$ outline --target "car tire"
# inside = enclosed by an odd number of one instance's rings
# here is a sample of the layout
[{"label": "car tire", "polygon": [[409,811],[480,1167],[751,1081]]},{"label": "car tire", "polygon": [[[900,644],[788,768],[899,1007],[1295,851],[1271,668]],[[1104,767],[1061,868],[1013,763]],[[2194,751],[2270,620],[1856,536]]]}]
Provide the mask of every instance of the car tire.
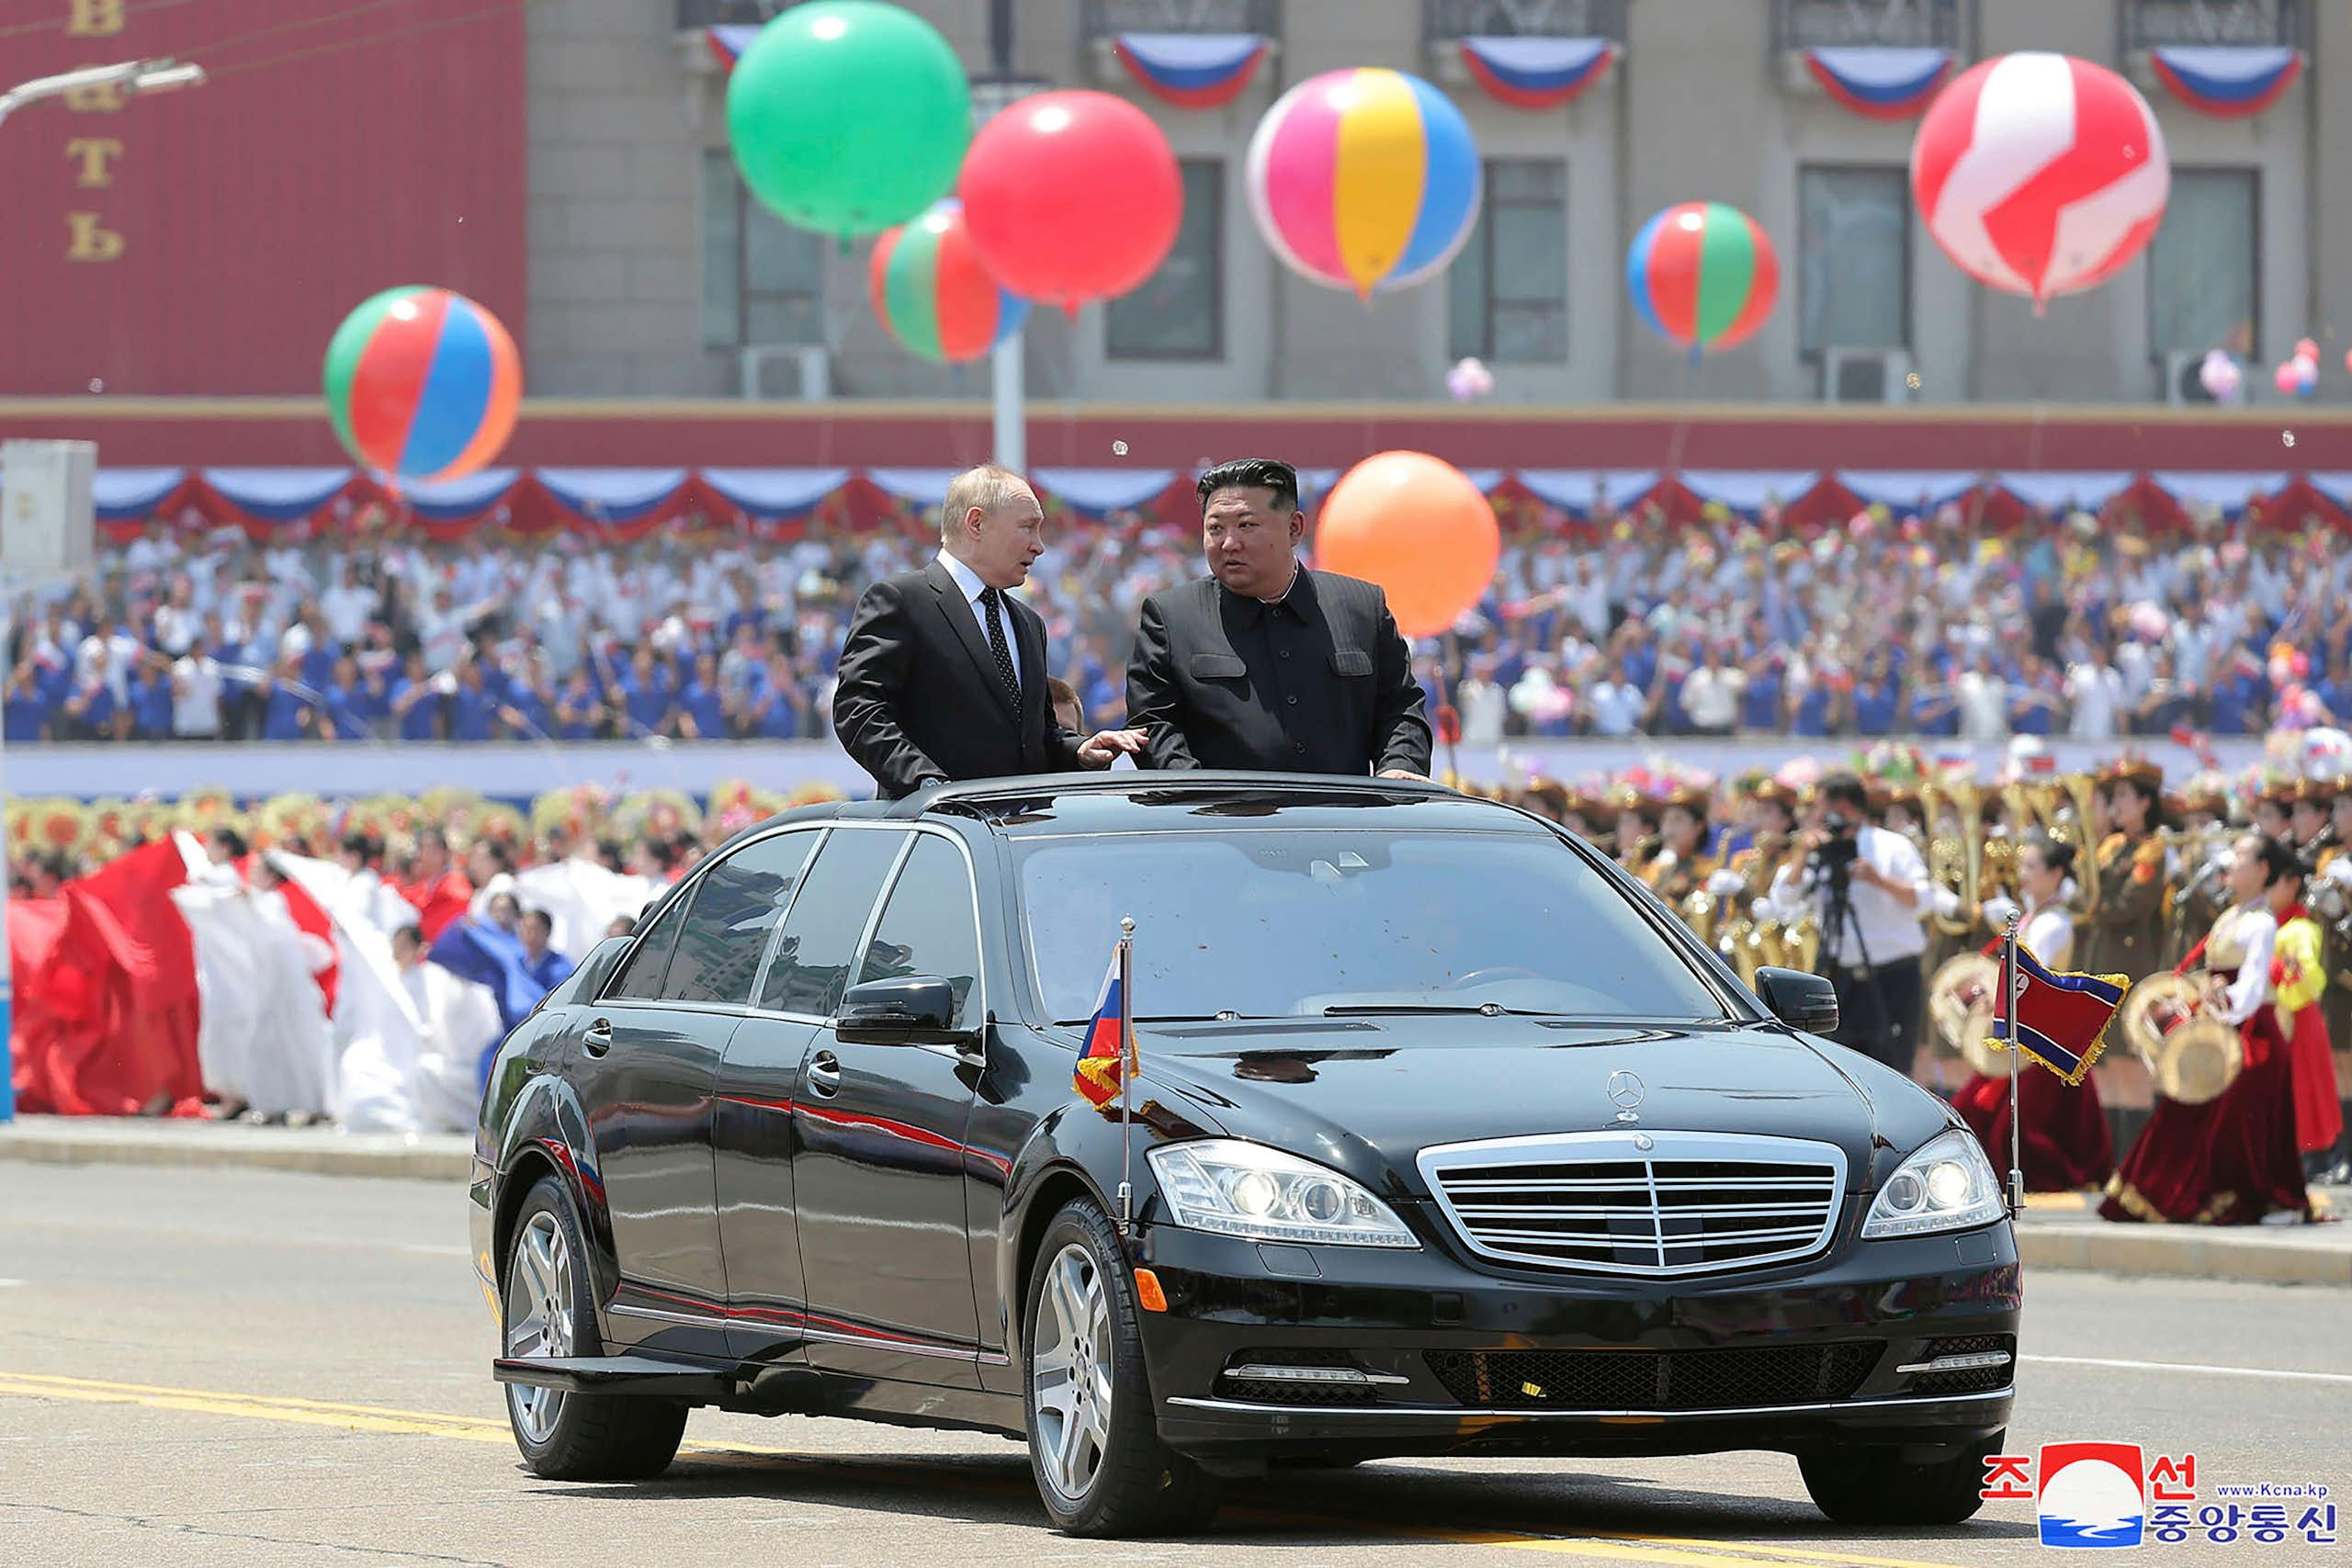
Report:
[{"label": "car tire", "polygon": [[1970,1518],[1981,1509],[1985,1455],[2000,1452],[2006,1432],[1942,1461],[1904,1462],[1898,1450],[1838,1447],[1799,1455],[1804,1482],[1816,1506],[1832,1521],[1845,1525],[1930,1527],[1953,1525]]},{"label": "car tire", "polygon": [[[554,1480],[601,1481],[646,1479],[659,1474],[669,1465],[680,1444],[689,1407],[671,1399],[554,1391],[512,1382],[504,1385],[511,1427],[526,1465],[537,1475]],[[502,1302],[502,1339],[506,1356],[596,1357],[603,1354],[582,1231],[564,1187],[552,1176],[542,1178],[526,1195],[510,1236]]]},{"label": "car tire", "polygon": [[1055,1528],[1072,1536],[1106,1537],[1182,1533],[1206,1523],[1218,1509],[1220,1483],[1159,1440],[1139,1328],[1139,1311],[1120,1237],[1098,1204],[1081,1198],[1064,1206],[1047,1224],[1032,1269],[1023,1310],[1024,1406],[1033,1477]]}]

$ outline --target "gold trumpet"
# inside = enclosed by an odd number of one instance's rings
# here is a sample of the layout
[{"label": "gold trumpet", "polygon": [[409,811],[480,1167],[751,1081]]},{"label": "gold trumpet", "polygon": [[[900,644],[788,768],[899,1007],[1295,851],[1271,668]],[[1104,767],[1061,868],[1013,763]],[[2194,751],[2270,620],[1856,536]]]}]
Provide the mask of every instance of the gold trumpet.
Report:
[{"label": "gold trumpet", "polygon": [[2069,844],[2075,852],[2076,895],[2068,910],[2078,918],[2087,918],[2098,908],[2099,893],[2097,845],[2091,841],[2095,782],[2088,774],[2072,773],[2019,786],[2037,823],[2053,841]]},{"label": "gold trumpet", "polygon": [[1702,888],[1688,895],[1680,903],[1679,912],[1682,920],[1702,944],[1713,945],[1715,928],[1721,914],[1715,896]]},{"label": "gold trumpet", "polygon": [[[1941,785],[1931,779],[1921,783],[1921,805],[1929,835],[1927,858],[1932,880],[1958,895],[1959,909],[1955,915],[1932,914],[1936,929],[1947,936],[1962,937],[1972,933],[1979,903],[1984,841],[1981,792],[1973,781],[1958,779]],[[1942,807],[1948,801],[1960,818],[1957,833],[1942,829]]]}]

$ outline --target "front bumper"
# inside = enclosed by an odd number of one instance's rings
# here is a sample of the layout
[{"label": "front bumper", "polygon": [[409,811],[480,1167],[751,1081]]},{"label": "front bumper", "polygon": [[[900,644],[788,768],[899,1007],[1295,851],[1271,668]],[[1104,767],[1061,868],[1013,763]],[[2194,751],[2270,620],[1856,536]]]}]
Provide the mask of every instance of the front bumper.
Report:
[{"label": "front bumper", "polygon": [[[1142,1334],[1163,1439],[1216,1468],[1245,1468],[1286,1458],[1499,1451],[1589,1455],[1692,1453],[1747,1448],[1796,1451],[1842,1444],[1901,1447],[1926,1460],[1990,1438],[2007,1427],[2013,1398],[2008,1369],[1965,1379],[1908,1371],[1962,1344],[2016,1346],[2021,1286],[2012,1235],[2006,1224],[1960,1235],[1839,1245],[1809,1263],[1714,1279],[1626,1280],[1475,1267],[1425,1238],[1420,1250],[1273,1247],[1162,1225],[1140,1233],[1137,1261],[1156,1271],[1170,1311],[1142,1314]],[[1350,1390],[1233,1382],[1228,1369],[1250,1362],[1319,1360],[1359,1367],[1378,1381]],[[1547,1386],[1515,1383],[1520,1367],[1541,1367]]]}]

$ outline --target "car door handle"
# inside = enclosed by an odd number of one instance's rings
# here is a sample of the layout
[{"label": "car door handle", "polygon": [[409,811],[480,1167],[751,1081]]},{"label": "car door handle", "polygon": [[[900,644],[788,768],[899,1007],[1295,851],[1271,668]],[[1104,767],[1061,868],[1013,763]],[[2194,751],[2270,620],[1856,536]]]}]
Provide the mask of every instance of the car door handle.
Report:
[{"label": "car door handle", "polygon": [[610,1020],[599,1017],[592,1021],[583,1037],[583,1048],[591,1056],[600,1056],[609,1050],[615,1041]]},{"label": "car door handle", "polygon": [[808,1085],[811,1092],[823,1097],[831,1097],[838,1091],[841,1084],[840,1064],[833,1053],[820,1050],[812,1056],[807,1069]]}]

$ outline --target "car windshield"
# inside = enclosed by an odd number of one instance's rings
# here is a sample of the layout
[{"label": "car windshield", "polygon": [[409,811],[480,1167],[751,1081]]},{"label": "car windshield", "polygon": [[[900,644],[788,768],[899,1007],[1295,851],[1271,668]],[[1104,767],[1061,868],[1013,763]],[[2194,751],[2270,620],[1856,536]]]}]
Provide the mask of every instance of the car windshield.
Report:
[{"label": "car windshield", "polygon": [[1727,1015],[1718,991],[1593,867],[1566,845],[1540,834],[1272,829],[1043,838],[1017,845],[1018,880],[1035,979],[1047,1018],[1080,1021],[1093,1012],[1124,916],[1135,917],[1134,1006],[1140,1018],[1498,1011],[1613,1019],[1722,1020]]}]

